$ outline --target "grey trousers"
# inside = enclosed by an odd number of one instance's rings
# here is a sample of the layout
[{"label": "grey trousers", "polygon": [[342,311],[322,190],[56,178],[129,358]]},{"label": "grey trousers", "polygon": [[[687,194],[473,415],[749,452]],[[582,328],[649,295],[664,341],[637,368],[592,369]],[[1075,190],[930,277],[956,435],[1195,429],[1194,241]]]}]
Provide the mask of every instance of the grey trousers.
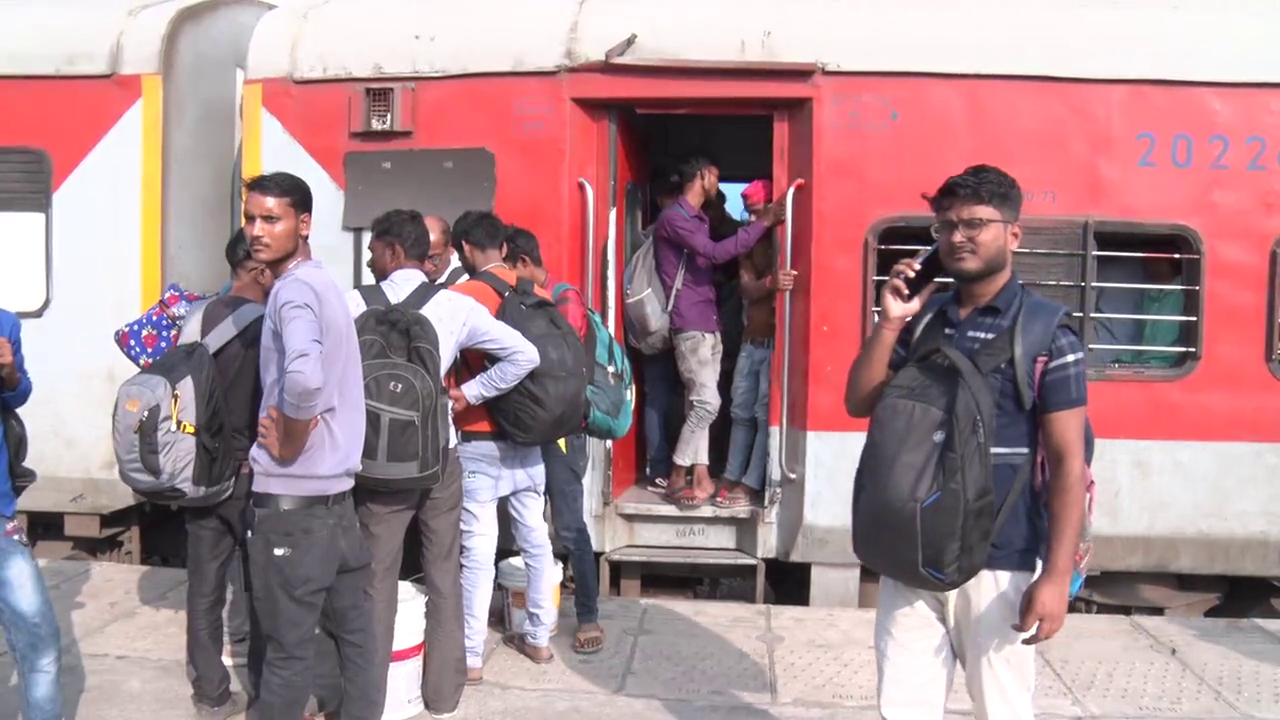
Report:
[{"label": "grey trousers", "polygon": [[[392,649],[399,577],[402,565],[406,533],[415,519],[421,541],[422,582],[427,593],[426,627],[427,652],[422,692],[427,709],[438,714],[455,711],[465,687],[466,673],[461,573],[461,516],[463,495],[462,468],[454,450],[448,450],[448,466],[442,482],[431,490],[392,492],[357,491],[356,510],[365,539],[372,556],[372,578],[364,594],[373,608],[377,648],[378,695],[384,699]],[[330,662],[317,661],[322,666],[316,694],[322,710],[333,711],[341,707],[340,690],[324,680]],[[330,655],[329,648],[318,648],[318,657]],[[333,641],[322,637],[320,641],[327,644]]]}]

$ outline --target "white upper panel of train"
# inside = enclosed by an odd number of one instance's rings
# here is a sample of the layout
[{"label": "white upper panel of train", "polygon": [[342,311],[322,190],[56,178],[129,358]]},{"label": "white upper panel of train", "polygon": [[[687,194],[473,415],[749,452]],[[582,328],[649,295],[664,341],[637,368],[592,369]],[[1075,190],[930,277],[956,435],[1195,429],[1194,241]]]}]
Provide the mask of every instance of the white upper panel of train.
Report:
[{"label": "white upper panel of train", "polygon": [[[384,77],[549,72],[604,61],[606,52],[635,35],[635,41],[619,58],[624,62],[804,63],[820,66],[829,72],[887,72],[1238,83],[1280,83],[1279,1],[1273,0],[786,0],[463,0],[276,0],[255,31],[249,59],[248,78],[287,77],[302,81]],[[241,0],[0,0],[0,75],[100,75],[158,72],[164,33],[175,14],[205,3],[257,1]]]},{"label": "white upper panel of train", "polygon": [[1273,38],[1280,23],[1279,0],[729,0],[330,0],[266,14],[249,49],[249,78],[288,77],[301,81],[398,76],[441,76],[486,73],[546,72],[603,61],[606,53],[635,34],[635,42],[621,57],[632,62],[693,61],[818,64],[829,72],[888,72],[1035,76],[1100,79],[1158,79],[1203,82],[1259,83],[1280,81],[1280,44]]},{"label": "white upper panel of train", "polygon": [[217,3],[256,4],[274,7],[290,4],[290,0],[263,2],[256,0],[0,0],[0,76],[109,76],[115,74],[148,74],[160,72],[165,33],[176,16],[183,11],[198,11],[198,6]]}]

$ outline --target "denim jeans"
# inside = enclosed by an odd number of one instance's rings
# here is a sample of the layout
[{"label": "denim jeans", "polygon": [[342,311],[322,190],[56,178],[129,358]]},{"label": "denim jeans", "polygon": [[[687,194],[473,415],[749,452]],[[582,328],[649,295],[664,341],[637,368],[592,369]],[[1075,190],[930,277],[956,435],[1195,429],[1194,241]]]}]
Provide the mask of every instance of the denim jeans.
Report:
[{"label": "denim jeans", "polygon": [[561,450],[559,443],[549,443],[543,446],[542,452],[546,476],[546,493],[551,506],[552,522],[557,538],[568,553],[575,584],[575,605],[576,617],[579,624],[596,623],[598,618],[599,577],[591,539],[584,515],[584,488],[583,479],[587,465],[587,437],[579,434],[565,439],[565,450]]},{"label": "denim jeans", "polygon": [[459,443],[457,450],[464,474],[464,496],[461,525],[462,563],[467,662],[468,668],[482,668],[488,633],[489,609],[492,601],[496,571],[495,562],[499,536],[498,500],[506,496],[516,542],[526,568],[526,618],[523,637],[529,646],[548,647],[551,629],[558,620],[553,598],[555,587],[551,572],[555,561],[546,518],[545,472],[539,447],[518,446],[504,441],[477,440]]},{"label": "denim jeans", "polygon": [[732,386],[730,411],[733,425],[730,438],[728,464],[724,475],[726,480],[740,482],[758,491],[763,489],[766,472],[768,443],[768,411],[772,346],[770,341],[767,345],[743,344],[737,361]]},{"label": "denim jeans", "polygon": [[643,358],[644,426],[648,477],[668,478],[672,471],[672,446],[668,429],[671,404],[684,397],[683,389],[679,382],[679,377],[673,351],[669,350],[655,355],[647,355]]},{"label": "denim jeans", "polygon": [[0,518],[0,528],[5,532],[0,537],[0,626],[4,629],[10,652],[15,661],[20,686],[24,694],[22,716],[28,720],[63,720],[60,676],[61,664],[61,635],[56,616],[37,564],[29,549],[24,532],[8,518]]}]

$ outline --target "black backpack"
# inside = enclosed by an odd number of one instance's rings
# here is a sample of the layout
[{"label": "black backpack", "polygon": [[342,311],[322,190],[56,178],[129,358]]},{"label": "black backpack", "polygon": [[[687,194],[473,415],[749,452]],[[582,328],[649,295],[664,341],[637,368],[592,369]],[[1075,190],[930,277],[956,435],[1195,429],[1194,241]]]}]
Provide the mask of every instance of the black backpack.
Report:
[{"label": "black backpack", "polygon": [[531,282],[521,278],[514,287],[487,270],[475,278],[495,291],[502,298],[494,317],[518,331],[536,347],[540,357],[540,365],[508,392],[485,403],[492,421],[502,439],[518,445],[537,446],[582,432],[587,411],[587,389],[589,382],[588,359],[586,349],[579,336],[550,299],[537,295]]},{"label": "black backpack", "polygon": [[993,539],[1031,478],[1036,453],[1029,453],[1004,504],[996,509],[991,448],[995,430],[995,399],[988,377],[1008,362],[1014,362],[1020,404],[1028,410],[1033,404],[1032,376],[1035,359],[1048,351],[1055,329],[1069,318],[1066,308],[1024,290],[1016,307],[1017,318],[1005,330],[983,343],[970,359],[950,344],[936,315],[949,295],[934,298],[916,324],[908,362],[887,384],[873,412],[855,478],[852,519],[854,552],[868,568],[913,588],[929,591],[950,591],[963,585],[985,567]]},{"label": "black backpack", "polygon": [[19,414],[2,401],[0,401],[0,421],[3,425],[5,439],[4,456],[0,458],[0,462],[7,462],[14,493],[19,496],[35,479],[36,473],[25,465],[28,448],[28,438],[25,425]]},{"label": "black backpack", "polygon": [[356,475],[357,486],[386,491],[433,488],[442,481],[447,459],[449,402],[442,382],[439,340],[434,326],[420,311],[443,288],[424,281],[399,303],[393,304],[379,285],[360,286],[357,290],[368,308],[355,319],[364,380],[366,426],[361,469]]}]

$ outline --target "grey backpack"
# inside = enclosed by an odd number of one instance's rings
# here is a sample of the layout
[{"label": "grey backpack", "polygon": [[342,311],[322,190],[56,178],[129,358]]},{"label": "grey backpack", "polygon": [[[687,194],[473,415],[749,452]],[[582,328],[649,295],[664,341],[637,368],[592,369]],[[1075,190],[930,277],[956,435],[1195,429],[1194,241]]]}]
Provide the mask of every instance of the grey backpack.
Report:
[{"label": "grey backpack", "polygon": [[112,423],[114,451],[120,479],[144,500],[184,507],[210,506],[224,500],[234,488],[234,458],[228,451],[232,431],[224,417],[222,391],[212,356],[264,313],[263,305],[244,303],[200,340],[202,319],[209,305],[207,300],[191,309],[177,345],[122,384],[117,394]]},{"label": "grey backpack", "polygon": [[670,332],[670,313],[676,295],[682,286],[688,254],[683,255],[674,281],[670,299],[666,297],[656,265],[654,252],[655,242],[650,231],[646,240],[632,257],[624,273],[624,306],[623,310],[625,335],[629,345],[646,355],[656,354],[672,347]]}]

